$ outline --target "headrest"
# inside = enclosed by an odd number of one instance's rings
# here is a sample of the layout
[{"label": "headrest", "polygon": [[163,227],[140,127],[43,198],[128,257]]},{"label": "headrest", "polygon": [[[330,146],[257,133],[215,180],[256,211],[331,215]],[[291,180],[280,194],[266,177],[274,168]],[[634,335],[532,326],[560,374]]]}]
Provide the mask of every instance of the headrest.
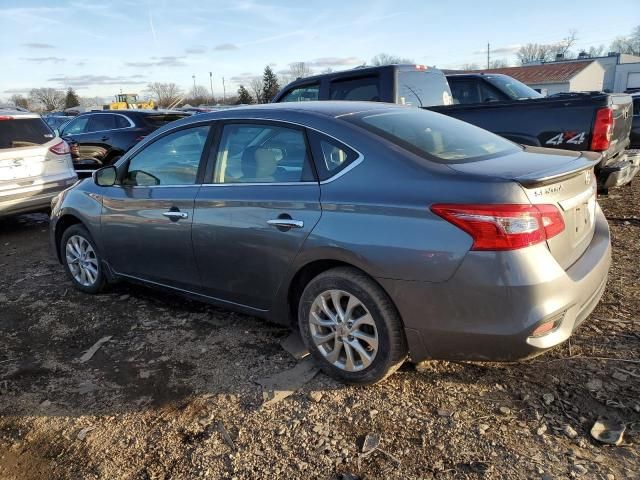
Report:
[{"label": "headrest", "polygon": [[241,166],[243,177],[248,178],[256,178],[256,179],[272,177],[278,167],[275,152],[269,149],[254,146],[246,148],[242,155]]}]

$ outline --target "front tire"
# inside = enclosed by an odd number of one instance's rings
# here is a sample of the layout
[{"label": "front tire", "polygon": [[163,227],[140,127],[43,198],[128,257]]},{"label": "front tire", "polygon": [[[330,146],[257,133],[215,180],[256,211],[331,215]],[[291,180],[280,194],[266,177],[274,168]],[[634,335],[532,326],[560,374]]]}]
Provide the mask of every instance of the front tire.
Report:
[{"label": "front tire", "polygon": [[101,260],[94,242],[89,233],[84,226],[77,224],[69,227],[62,235],[60,247],[61,255],[64,267],[75,288],[86,293],[95,294],[103,291],[106,285],[106,281]]},{"label": "front tire", "polygon": [[301,334],[308,349],[326,374],[344,383],[366,385],[381,381],[400,367],[407,355],[406,338],[398,312],[383,289],[363,272],[351,267],[339,267],[322,273],[311,280],[302,293],[298,309],[298,321]]}]

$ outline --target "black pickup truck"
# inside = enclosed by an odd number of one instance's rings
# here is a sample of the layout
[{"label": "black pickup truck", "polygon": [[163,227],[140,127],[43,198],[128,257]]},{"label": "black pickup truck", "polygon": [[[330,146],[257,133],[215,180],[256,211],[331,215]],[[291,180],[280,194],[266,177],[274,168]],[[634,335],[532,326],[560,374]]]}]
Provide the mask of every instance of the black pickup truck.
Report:
[{"label": "black pickup truck", "polygon": [[404,104],[425,108],[462,120],[498,134],[519,144],[579,151],[596,151],[603,156],[596,170],[601,190],[628,183],[640,168],[640,155],[631,155],[627,153],[632,115],[632,98],[626,94],[586,93],[579,92],[545,97],[527,86],[508,76],[495,74],[466,74],[445,76],[440,70],[420,65],[391,65],[334,72],[296,80],[285,87],[274,98],[274,102],[317,100],[342,100],[377,101]]}]

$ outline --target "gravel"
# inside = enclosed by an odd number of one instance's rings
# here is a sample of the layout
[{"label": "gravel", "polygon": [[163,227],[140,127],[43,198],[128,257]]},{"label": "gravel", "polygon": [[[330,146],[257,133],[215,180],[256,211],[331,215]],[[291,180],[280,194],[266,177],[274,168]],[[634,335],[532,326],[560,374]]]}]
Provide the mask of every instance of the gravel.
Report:
[{"label": "gravel", "polygon": [[[253,318],[141,287],[119,284],[106,294],[93,297],[75,291],[47,250],[47,216],[35,214],[0,220],[0,346],[0,479],[85,479],[300,478],[345,479],[422,478],[427,479],[640,478],[639,440],[640,418],[640,261],[640,189],[638,181],[633,187],[614,190],[600,201],[613,231],[613,266],[602,302],[568,342],[537,358],[514,365],[437,361],[405,366],[381,384],[364,388],[344,386],[319,373],[297,387],[291,394],[265,407],[261,381],[294,369],[299,362],[279,346],[288,338],[288,330]],[[592,439],[590,429],[599,418],[615,419],[615,425],[624,428],[624,437],[617,447]],[[109,337],[85,364],[76,361],[103,337]]]}]

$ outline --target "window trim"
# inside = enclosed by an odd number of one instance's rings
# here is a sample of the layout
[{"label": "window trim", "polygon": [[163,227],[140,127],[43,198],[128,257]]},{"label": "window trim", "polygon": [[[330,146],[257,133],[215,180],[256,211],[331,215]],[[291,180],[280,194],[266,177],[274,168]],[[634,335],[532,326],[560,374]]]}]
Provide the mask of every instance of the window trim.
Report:
[{"label": "window trim", "polygon": [[[88,116],[87,127],[92,117],[99,115],[109,115],[107,114],[118,116],[126,119],[129,123],[129,127],[121,127],[110,129],[102,130],[88,131],[77,133],[71,133],[68,135],[81,135],[97,133],[109,132],[121,130],[125,130],[131,128],[135,128],[136,126],[134,122],[128,117],[122,114],[118,113],[95,113],[91,113],[86,115],[87,118]],[[70,121],[70,122],[74,121],[79,118],[84,117],[85,115],[83,115],[80,117],[75,117],[77,118]]]},{"label": "window trim", "polygon": [[[160,188],[173,188],[200,187],[203,183],[205,170],[208,162],[208,151],[211,149],[214,138],[219,128],[218,120],[208,120],[195,123],[179,126],[165,132],[157,137],[152,139],[149,143],[142,145],[129,156],[117,167],[118,171],[118,182],[114,186],[122,188],[143,188],[147,189]],[[196,181],[192,184],[176,184],[154,185],[145,186],[143,185],[125,185],[122,183],[128,172],[131,160],[144,151],[147,147],[168,136],[181,131],[193,128],[205,127],[209,127],[208,135],[202,150],[196,176]]]}]

